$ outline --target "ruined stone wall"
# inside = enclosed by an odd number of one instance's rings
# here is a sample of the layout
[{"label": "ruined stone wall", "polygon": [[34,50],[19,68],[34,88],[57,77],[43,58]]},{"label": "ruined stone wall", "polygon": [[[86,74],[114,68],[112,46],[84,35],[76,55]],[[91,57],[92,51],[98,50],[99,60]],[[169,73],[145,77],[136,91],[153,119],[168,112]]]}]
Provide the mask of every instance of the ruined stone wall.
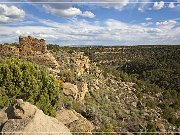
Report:
[{"label": "ruined stone wall", "polygon": [[24,37],[20,36],[19,39],[19,51],[20,55],[32,55],[39,54],[43,53],[43,54],[47,52],[47,48],[46,43],[44,39],[39,39],[31,37],[32,36]]},{"label": "ruined stone wall", "polygon": [[58,63],[51,53],[48,52],[46,43],[44,39],[39,39],[31,37],[32,36],[24,37],[20,36],[19,39],[19,45],[15,46],[5,45],[0,45],[0,52],[8,54],[10,53],[13,54],[20,56],[23,56],[25,58],[29,58],[35,62],[39,64],[45,65],[54,69],[58,67],[59,65]]},{"label": "ruined stone wall", "polygon": [[11,53],[15,54],[19,54],[19,49],[15,46],[4,45],[0,45],[0,52]]}]

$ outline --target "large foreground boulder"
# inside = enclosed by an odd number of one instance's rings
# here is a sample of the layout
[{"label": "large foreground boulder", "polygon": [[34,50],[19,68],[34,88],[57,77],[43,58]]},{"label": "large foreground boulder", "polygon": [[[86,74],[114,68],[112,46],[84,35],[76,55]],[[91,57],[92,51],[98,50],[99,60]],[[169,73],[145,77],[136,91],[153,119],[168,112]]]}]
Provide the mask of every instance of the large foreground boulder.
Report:
[{"label": "large foreground boulder", "polygon": [[27,102],[22,101],[24,100],[19,99],[16,104],[0,111],[0,116],[1,130],[3,135],[10,134],[18,134],[25,135],[29,133],[38,134],[49,134],[53,133],[62,134],[71,135],[70,131],[64,124],[60,122],[56,119],[46,115],[40,110],[35,106]]}]

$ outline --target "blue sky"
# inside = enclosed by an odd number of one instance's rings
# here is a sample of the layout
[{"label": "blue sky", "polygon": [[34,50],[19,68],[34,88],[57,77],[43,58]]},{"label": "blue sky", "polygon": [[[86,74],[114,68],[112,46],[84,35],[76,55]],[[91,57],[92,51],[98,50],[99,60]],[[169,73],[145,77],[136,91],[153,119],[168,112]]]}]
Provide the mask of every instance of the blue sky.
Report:
[{"label": "blue sky", "polygon": [[180,0],[109,0],[41,0],[0,0],[0,43],[5,43],[18,42],[18,35],[31,35],[40,38],[46,39],[48,43],[63,45],[147,45],[152,44],[156,45],[161,44],[180,44]]}]

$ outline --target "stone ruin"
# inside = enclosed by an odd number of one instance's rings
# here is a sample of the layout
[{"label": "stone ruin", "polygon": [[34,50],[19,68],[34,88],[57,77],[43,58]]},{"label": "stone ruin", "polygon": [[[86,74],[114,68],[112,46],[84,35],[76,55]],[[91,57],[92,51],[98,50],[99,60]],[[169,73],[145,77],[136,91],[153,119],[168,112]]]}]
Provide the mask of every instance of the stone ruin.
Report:
[{"label": "stone ruin", "polygon": [[22,55],[32,55],[39,54],[43,53],[41,54],[47,53],[47,48],[46,43],[44,39],[39,39],[31,37],[32,36],[24,37],[20,36],[19,39],[19,54]]},{"label": "stone ruin", "polygon": [[29,56],[39,54],[44,54],[48,52],[47,50],[47,46],[45,41],[44,39],[40,39],[34,38],[30,36],[25,37],[21,36],[19,38],[19,45],[15,46],[5,45],[0,45],[0,50],[1,52],[10,53],[16,54],[24,56]]},{"label": "stone ruin", "polygon": [[5,45],[0,45],[0,52],[3,53],[11,54],[16,55],[22,57],[22,56],[27,58],[30,57],[34,60],[37,61],[38,61],[39,64],[44,64],[52,68],[57,68],[59,65],[55,58],[53,56],[47,49],[46,41],[43,39],[39,39],[29,36],[25,37],[21,36],[19,38],[19,44],[17,46]]}]

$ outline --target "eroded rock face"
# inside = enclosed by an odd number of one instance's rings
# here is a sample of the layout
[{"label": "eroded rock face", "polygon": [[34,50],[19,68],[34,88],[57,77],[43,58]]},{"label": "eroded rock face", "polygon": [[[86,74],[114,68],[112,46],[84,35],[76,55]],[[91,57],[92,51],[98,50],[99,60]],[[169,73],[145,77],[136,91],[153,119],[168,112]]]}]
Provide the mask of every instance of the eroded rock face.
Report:
[{"label": "eroded rock face", "polygon": [[93,124],[85,118],[80,114],[78,113],[74,110],[67,110],[63,109],[65,110],[59,110],[57,113],[57,114],[56,118],[61,122],[67,126],[70,130],[70,131],[75,132],[91,132],[94,128]]},{"label": "eroded rock face", "polygon": [[[0,110],[0,132],[2,128],[4,123],[8,120],[8,117],[6,111],[7,113],[7,108],[4,108]],[[11,107],[11,109],[12,109],[12,108]]]},{"label": "eroded rock face", "polygon": [[58,62],[56,60],[51,53],[47,52],[48,53],[41,54],[37,54],[33,56],[31,56],[29,57],[39,62],[39,64],[42,64],[52,68],[53,69],[57,69],[59,66]]},{"label": "eroded rock face", "polygon": [[[22,100],[17,100],[17,102],[13,107],[9,107],[6,109],[1,110],[0,117],[1,118],[0,120],[2,127],[1,125],[3,135],[10,134],[16,134],[16,133],[8,133],[11,132],[19,132],[21,133],[17,133],[19,135],[19,134],[24,135],[28,133],[38,134],[45,133],[49,134],[53,132],[55,132],[61,134],[67,134],[71,135],[70,131],[64,124],[60,122],[56,119],[46,115],[40,110],[35,106],[27,102],[23,102]],[[2,118],[3,115],[3,120]]]}]

